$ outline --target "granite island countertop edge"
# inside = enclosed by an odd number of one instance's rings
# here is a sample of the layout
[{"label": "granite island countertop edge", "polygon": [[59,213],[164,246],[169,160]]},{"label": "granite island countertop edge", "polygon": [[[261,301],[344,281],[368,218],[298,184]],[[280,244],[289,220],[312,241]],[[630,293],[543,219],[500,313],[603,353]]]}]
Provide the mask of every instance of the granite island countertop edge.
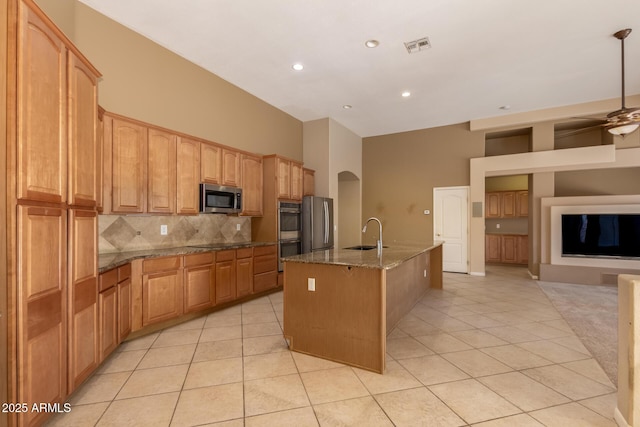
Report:
[{"label": "granite island countertop edge", "polygon": [[314,264],[327,264],[356,267],[384,269],[386,270],[391,269],[414,257],[431,250],[445,243],[441,241],[435,241],[422,245],[405,245],[407,244],[390,245],[382,250],[382,258],[378,257],[376,249],[362,251],[358,250],[338,249],[333,249],[282,258],[284,262],[290,262]]}]

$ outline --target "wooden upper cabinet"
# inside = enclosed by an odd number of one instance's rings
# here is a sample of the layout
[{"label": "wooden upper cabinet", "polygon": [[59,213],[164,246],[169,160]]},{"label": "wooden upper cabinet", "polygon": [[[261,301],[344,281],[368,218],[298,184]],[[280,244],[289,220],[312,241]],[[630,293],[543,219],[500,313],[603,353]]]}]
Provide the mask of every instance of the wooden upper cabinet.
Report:
[{"label": "wooden upper cabinet", "polygon": [[195,215],[199,213],[199,196],[201,143],[187,138],[179,137],[177,147],[177,214],[191,214]]},{"label": "wooden upper cabinet", "polygon": [[276,167],[275,169],[277,174],[276,179],[277,184],[276,186],[277,194],[277,198],[282,199],[291,199],[291,163],[289,160],[276,157]]},{"label": "wooden upper cabinet", "polygon": [[315,171],[307,168],[303,168],[303,196],[315,196]]},{"label": "wooden upper cabinet", "polygon": [[516,203],[515,192],[511,191],[502,192],[502,218],[512,218],[516,216]]},{"label": "wooden upper cabinet", "polygon": [[240,153],[230,149],[222,148],[222,185],[226,185],[230,186],[239,187],[241,182]]},{"label": "wooden upper cabinet", "polygon": [[[111,210],[115,213],[142,213],[146,211],[147,157],[147,128],[141,125],[118,118],[113,118],[111,128],[111,135],[105,136],[111,138],[112,156],[112,174],[111,178],[112,204]],[[105,133],[109,133],[109,126],[105,126]]]},{"label": "wooden upper cabinet", "polygon": [[302,200],[303,194],[303,168],[301,163],[291,161],[291,199],[296,200]]},{"label": "wooden upper cabinet", "polygon": [[502,198],[501,193],[497,192],[491,192],[485,194],[485,218],[500,218],[502,213]]},{"label": "wooden upper cabinet", "polygon": [[528,191],[517,191],[516,193],[515,202],[516,216],[521,217],[528,217],[528,206],[529,202],[528,197]]},{"label": "wooden upper cabinet", "polygon": [[241,164],[242,166],[242,187],[243,191],[242,210],[242,215],[253,216],[261,216],[263,213],[263,168],[262,157],[246,154],[242,154]]},{"label": "wooden upper cabinet", "polygon": [[19,27],[18,60],[18,92],[17,96],[18,108],[17,179],[17,198],[22,199],[59,203],[67,202],[67,80],[66,67],[67,49],[63,41],[43,20],[38,14],[21,3],[22,12]]},{"label": "wooden upper cabinet", "polygon": [[153,128],[148,128],[148,169],[147,192],[147,211],[151,213],[165,213],[170,214],[176,212],[176,136],[172,134]]},{"label": "wooden upper cabinet", "polygon": [[69,145],[68,185],[69,191],[69,204],[77,206],[94,207],[98,205],[98,201],[101,197],[101,167],[102,157],[100,152],[101,146],[97,135],[98,129],[97,77],[90,68],[70,51],[68,59],[69,125]]},{"label": "wooden upper cabinet", "polygon": [[202,142],[201,145],[201,181],[205,183],[214,184],[220,184],[222,181],[222,147],[216,145]]}]

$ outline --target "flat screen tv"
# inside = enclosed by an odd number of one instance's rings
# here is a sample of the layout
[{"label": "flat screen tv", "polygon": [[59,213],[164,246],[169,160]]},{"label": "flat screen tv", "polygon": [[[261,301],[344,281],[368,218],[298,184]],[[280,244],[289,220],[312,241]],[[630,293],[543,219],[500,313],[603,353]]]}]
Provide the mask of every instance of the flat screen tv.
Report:
[{"label": "flat screen tv", "polygon": [[577,257],[606,257],[626,259],[627,258],[640,259],[640,214],[562,214],[562,256]]}]

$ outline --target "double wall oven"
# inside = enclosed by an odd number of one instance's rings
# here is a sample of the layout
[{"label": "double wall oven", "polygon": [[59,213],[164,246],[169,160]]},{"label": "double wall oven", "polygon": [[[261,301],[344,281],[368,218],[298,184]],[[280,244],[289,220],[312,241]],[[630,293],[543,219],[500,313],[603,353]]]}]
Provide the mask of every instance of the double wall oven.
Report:
[{"label": "double wall oven", "polygon": [[278,202],[278,247],[279,271],[283,271],[283,264],[280,259],[284,257],[302,254],[302,214],[301,203],[283,202]]}]

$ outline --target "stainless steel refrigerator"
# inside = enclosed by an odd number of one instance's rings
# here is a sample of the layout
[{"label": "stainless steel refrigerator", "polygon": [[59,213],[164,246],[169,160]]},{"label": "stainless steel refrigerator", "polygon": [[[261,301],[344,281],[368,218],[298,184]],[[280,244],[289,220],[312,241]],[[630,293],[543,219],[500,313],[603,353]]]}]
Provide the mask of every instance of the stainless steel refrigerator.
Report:
[{"label": "stainless steel refrigerator", "polygon": [[302,253],[307,253],[318,250],[324,250],[333,248],[334,240],[333,199],[324,197],[304,196],[302,204]]}]

